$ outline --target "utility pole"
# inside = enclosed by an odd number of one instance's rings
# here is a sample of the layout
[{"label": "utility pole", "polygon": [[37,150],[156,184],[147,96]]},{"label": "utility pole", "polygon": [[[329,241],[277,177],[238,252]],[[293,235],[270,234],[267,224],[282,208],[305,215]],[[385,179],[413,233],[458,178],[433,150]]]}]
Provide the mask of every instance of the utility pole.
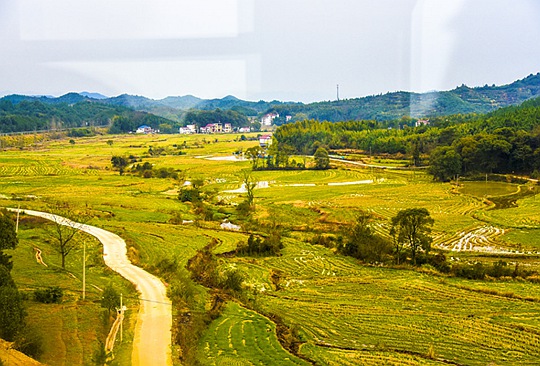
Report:
[{"label": "utility pole", "polygon": [[85,271],[86,253],[86,242],[83,238],[83,270],[82,283],[83,289],[82,294],[82,299],[85,300],[85,288],[86,280]]},{"label": "utility pole", "polygon": [[339,103],[340,98],[339,100],[339,84],[337,84],[337,100]]},{"label": "utility pole", "polygon": [[20,205],[19,203],[17,211],[16,224],[16,233],[18,233],[19,223],[20,209]]},{"label": "utility pole", "polygon": [[123,295],[121,292],[120,297],[120,307],[121,315],[120,313],[121,318],[120,325],[120,340],[122,343],[123,339],[123,318],[124,314],[123,301]]}]

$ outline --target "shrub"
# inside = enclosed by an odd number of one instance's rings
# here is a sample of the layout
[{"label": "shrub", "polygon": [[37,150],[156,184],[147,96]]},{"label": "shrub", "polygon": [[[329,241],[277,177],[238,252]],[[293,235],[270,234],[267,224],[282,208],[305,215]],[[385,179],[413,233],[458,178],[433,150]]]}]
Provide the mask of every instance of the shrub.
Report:
[{"label": "shrub", "polygon": [[35,359],[39,359],[39,358],[43,353],[43,339],[33,328],[25,327],[22,331],[17,337],[15,341],[15,349]]},{"label": "shrub", "polygon": [[242,284],[244,280],[244,275],[241,271],[236,268],[228,268],[222,274],[219,282],[219,286],[224,289],[227,290],[237,291],[238,292],[242,290]]},{"label": "shrub", "polygon": [[478,262],[474,264],[456,264],[452,266],[452,272],[455,276],[470,279],[484,279],[486,275],[486,268],[480,263]]},{"label": "shrub", "polygon": [[506,262],[505,262],[501,260],[500,261],[494,262],[491,267],[487,269],[486,274],[490,276],[491,277],[497,278],[506,277],[512,276],[514,274],[514,270],[512,267],[508,266]]},{"label": "shrub", "polygon": [[199,202],[201,199],[200,193],[199,189],[195,188],[182,188],[179,193],[179,197],[178,197],[181,202],[190,202],[194,203],[195,202]]},{"label": "shrub", "polygon": [[45,289],[38,289],[34,291],[34,297],[36,301],[43,303],[61,303],[63,296],[63,291],[61,288],[54,286],[56,287],[49,287]]}]

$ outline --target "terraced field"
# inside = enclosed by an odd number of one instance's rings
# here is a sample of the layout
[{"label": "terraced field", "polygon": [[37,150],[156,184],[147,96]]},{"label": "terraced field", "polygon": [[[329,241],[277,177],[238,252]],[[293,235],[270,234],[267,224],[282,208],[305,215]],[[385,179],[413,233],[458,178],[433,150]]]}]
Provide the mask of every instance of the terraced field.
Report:
[{"label": "terraced field", "polygon": [[266,318],[253,311],[248,310],[235,303],[229,303],[221,317],[212,323],[202,341],[202,351],[201,364],[206,365],[309,365],[309,363],[285,351],[277,340],[275,324]]},{"label": "terraced field", "polygon": [[510,253],[510,251],[506,251],[501,248],[501,244],[496,239],[505,234],[505,230],[492,226],[486,225],[459,232],[452,237],[443,241],[435,240],[435,247],[446,250],[459,252],[462,251],[468,251],[494,253]]},{"label": "terraced field", "polygon": [[[275,312],[282,317],[291,325],[299,325],[306,343],[301,352],[310,358],[330,360],[335,364],[351,364],[350,360],[335,360],[335,354],[346,350],[353,359],[369,358],[373,355],[401,361],[402,357],[412,359],[412,365],[419,360],[414,357],[427,358],[429,347],[433,346],[436,357],[433,361],[449,360],[461,364],[484,364],[488,360],[503,364],[513,363],[532,364],[540,357],[538,328],[540,303],[471,291],[453,286],[441,280],[413,272],[361,267],[322,248],[309,250],[307,245],[288,245],[288,252],[281,258],[264,260],[264,266],[284,271],[287,275],[286,285],[282,290],[264,294],[264,309]],[[540,296],[540,290],[530,288],[529,296]],[[515,345],[515,339],[520,339],[519,345]]]},{"label": "terraced field", "polygon": [[[517,200],[517,207],[491,211],[487,195],[513,193],[517,190],[515,185],[496,184],[488,194],[485,183],[474,184],[461,193],[449,184],[435,183],[425,172],[395,171],[349,167],[324,171],[261,171],[252,173],[256,180],[268,182],[269,188],[255,190],[256,211],[252,223],[282,224],[286,230],[282,255],[273,257],[219,257],[218,265],[237,266],[245,275],[244,296],[257,298],[255,308],[266,314],[277,314],[290,326],[297,328],[303,343],[299,353],[319,364],[330,365],[420,365],[449,364],[478,365],[535,364],[540,357],[540,291],[537,284],[526,282],[480,282],[433,276],[409,270],[361,266],[355,259],[343,257],[324,247],[310,244],[306,241],[319,233],[341,234],[342,226],[352,222],[359,210],[373,212],[375,219],[374,230],[387,238],[390,220],[403,208],[426,207],[435,220],[433,246],[469,260],[476,252],[485,256],[540,252],[540,201],[531,196]],[[131,255],[142,265],[157,271],[163,259],[173,260],[182,266],[201,248],[216,238],[215,254],[230,252],[241,241],[247,241],[247,234],[219,230],[220,221],[205,222],[193,211],[193,205],[179,202],[176,195],[182,182],[166,179],[146,179],[131,175],[121,176],[110,168],[111,156],[132,154],[158,167],[180,169],[185,180],[204,179],[207,190],[219,198],[220,218],[237,211],[232,204],[242,202],[246,193],[222,193],[240,188],[244,170],[249,170],[250,162],[205,160],[203,156],[225,156],[254,145],[255,141],[238,141],[232,136],[217,136],[218,141],[189,136],[104,136],[77,140],[73,146],[63,141],[50,142],[43,151],[6,151],[0,153],[0,204],[41,210],[48,202],[61,201],[90,210],[95,224],[123,236],[133,248]],[[304,360],[285,351],[277,340],[274,325],[268,318],[230,301],[223,314],[211,324],[201,340],[199,352],[202,364],[284,364],[305,364]],[[539,266],[534,255],[511,258],[526,266]],[[188,220],[199,219],[197,224],[171,224],[173,216]],[[36,266],[29,244],[34,239],[26,238],[24,258],[29,257]],[[167,155],[148,156],[149,147],[166,149]],[[46,244],[43,248],[46,259],[54,254]],[[280,275],[278,290],[271,274]],[[205,291],[199,286],[196,293]]]}]

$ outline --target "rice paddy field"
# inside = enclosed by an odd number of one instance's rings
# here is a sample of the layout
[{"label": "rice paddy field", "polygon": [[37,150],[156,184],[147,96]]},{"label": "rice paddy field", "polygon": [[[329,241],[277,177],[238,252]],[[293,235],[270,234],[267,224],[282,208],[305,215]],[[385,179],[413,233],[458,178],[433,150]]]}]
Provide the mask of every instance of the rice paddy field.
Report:
[{"label": "rice paddy field", "polygon": [[[355,259],[339,255],[325,247],[310,244],[311,237],[339,230],[352,222],[360,209],[374,214],[374,231],[388,238],[389,220],[404,208],[425,207],[434,219],[433,246],[455,260],[492,262],[503,260],[531,269],[540,269],[540,201],[534,186],[495,182],[460,182],[460,186],[434,182],[425,172],[361,167],[333,161],[333,169],[322,171],[258,171],[250,173],[260,184],[255,191],[256,219],[263,223],[279,223],[288,230],[280,257],[219,257],[220,264],[237,266],[245,275],[244,290],[255,299],[250,309],[237,301],[228,301],[222,314],[211,323],[199,341],[199,363],[206,365],[383,365],[536,365],[540,359],[540,284],[529,281],[506,278],[500,280],[478,281],[454,278],[423,269],[364,266]],[[152,271],[164,258],[184,266],[198,250],[216,240],[215,254],[228,253],[248,238],[248,233],[220,229],[221,220],[202,221],[189,204],[180,202],[177,196],[185,181],[204,180],[204,189],[214,200],[221,218],[235,219],[235,206],[245,198],[241,188],[244,171],[250,171],[251,162],[234,158],[232,154],[256,145],[258,141],[243,141],[236,135],[189,136],[169,135],[149,135],[101,136],[84,138],[48,141],[14,150],[0,151],[0,206],[45,210],[54,202],[65,202],[91,213],[91,223],[116,233],[128,241],[132,261]],[[14,276],[20,287],[60,283],[72,291],[64,306],[66,312],[57,316],[72,322],[85,312],[98,312],[97,305],[93,308],[81,306],[76,298],[78,282],[58,270],[46,270],[36,265],[32,246],[42,247],[45,261],[58,264],[58,259],[39,226],[27,225],[21,233],[21,244],[13,253],[15,263]],[[178,169],[179,179],[145,178],[130,174],[121,175],[111,167],[111,156],[131,156],[139,162],[149,162],[156,168]],[[100,335],[82,321],[77,325],[56,330],[57,337],[72,338],[79,349],[90,349]],[[295,355],[280,345],[271,314],[278,316],[287,327],[296,329],[301,342]],[[98,265],[92,280],[98,288],[113,280],[129,292],[129,286]],[[59,364],[87,364],[90,350],[82,358],[66,353]],[[518,195],[514,205],[501,209],[494,206],[495,198]],[[38,305],[29,303],[30,319],[38,325],[48,321],[32,308]],[[85,329],[86,342],[68,329]],[[80,264],[75,253],[69,265],[73,272]],[[96,243],[90,254],[99,262],[100,251]],[[273,273],[281,273],[279,289],[271,279]]]}]

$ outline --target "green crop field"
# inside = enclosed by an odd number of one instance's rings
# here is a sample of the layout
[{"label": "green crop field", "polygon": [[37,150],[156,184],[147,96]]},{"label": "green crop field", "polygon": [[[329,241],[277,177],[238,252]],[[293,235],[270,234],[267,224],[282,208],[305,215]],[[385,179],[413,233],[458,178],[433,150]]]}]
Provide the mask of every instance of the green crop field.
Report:
[{"label": "green crop field", "polygon": [[[449,364],[480,365],[535,364],[540,357],[540,286],[533,281],[508,278],[486,281],[452,278],[428,268],[365,266],[357,260],[336,254],[335,250],[309,243],[316,234],[340,235],[361,210],[374,214],[374,232],[389,239],[390,220],[401,210],[413,207],[425,207],[434,219],[432,248],[443,250],[447,257],[462,262],[481,261],[487,263],[503,260],[529,270],[540,270],[540,200],[527,185],[487,182],[460,182],[461,187],[435,182],[423,171],[371,169],[340,163],[325,171],[258,171],[250,173],[261,188],[256,188],[254,220],[260,225],[279,225],[285,232],[280,256],[254,257],[229,255],[240,242],[247,242],[250,231],[257,231],[236,213],[236,207],[247,195],[239,191],[245,173],[250,171],[251,162],[231,159],[233,153],[256,145],[258,141],[241,141],[238,135],[195,136],[163,135],[78,137],[72,145],[66,139],[42,142],[37,147],[0,151],[0,206],[47,210],[55,202],[68,203],[91,216],[91,223],[116,233],[127,241],[131,260],[158,275],[164,259],[183,266],[201,249],[213,241],[219,266],[232,266],[243,272],[243,297],[251,299],[248,307],[229,299],[220,315],[211,321],[199,340],[197,354],[202,364],[260,364],[381,365],[420,365]],[[102,266],[99,243],[88,240],[90,257],[88,301],[80,301],[80,274],[82,251],[78,249],[69,255],[67,272],[59,269],[59,259],[46,236],[43,223],[29,221],[20,229],[20,245],[12,252],[15,265],[13,275],[20,289],[29,295],[36,287],[58,285],[65,289],[65,302],[58,305],[39,304],[27,299],[28,321],[53,335],[46,341],[43,361],[53,364],[88,364],[95,346],[107,330],[90,328],[92,324],[100,324],[99,291],[111,283],[127,295],[129,309],[137,309],[136,295],[130,285]],[[121,176],[110,164],[113,155],[132,156],[139,163],[149,162],[156,168],[178,169],[179,179],[144,178],[129,172]],[[212,203],[215,220],[205,221],[192,203],[182,203],[177,196],[185,181],[204,180],[203,191]],[[300,343],[297,356],[281,346],[272,315],[277,315],[288,328],[297,329]],[[515,203],[501,209],[494,208],[491,198],[515,196]],[[130,341],[126,341],[117,354],[117,364],[129,363]],[[237,232],[219,228],[225,217],[235,224],[246,224],[247,229]],[[35,260],[34,246],[40,248],[49,267],[39,266]],[[127,340],[132,332],[134,313],[126,327]],[[279,290],[272,279],[273,274],[280,273]]]}]

